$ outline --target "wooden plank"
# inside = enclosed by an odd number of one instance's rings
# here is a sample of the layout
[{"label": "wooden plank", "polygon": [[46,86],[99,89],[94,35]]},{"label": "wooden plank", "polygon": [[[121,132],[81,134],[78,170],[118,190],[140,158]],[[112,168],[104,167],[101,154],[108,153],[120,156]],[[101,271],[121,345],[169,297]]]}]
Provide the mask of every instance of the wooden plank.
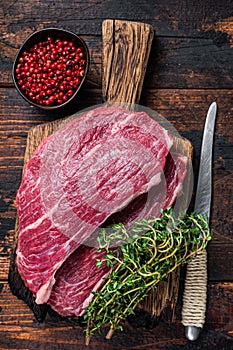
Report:
[{"label": "wooden plank", "polygon": [[[193,37],[181,38],[183,37],[163,37],[158,35],[157,27],[153,26],[156,31],[148,64],[148,68],[144,84],[144,88],[152,89],[157,88],[188,88],[192,89],[197,88],[217,89],[222,88],[233,88],[233,72],[232,55],[233,47],[230,46],[228,37],[213,30],[211,35],[207,35],[205,30]],[[82,36],[88,46],[90,53],[90,67],[87,78],[86,86],[90,88],[101,88],[102,62],[101,50],[102,44],[101,31],[95,36]],[[1,67],[0,76],[0,85],[13,86],[11,75],[12,65],[18,49],[13,47],[19,47],[24,40],[16,34],[10,38],[11,42],[4,40],[0,44],[1,51],[0,58]],[[215,39],[219,34],[222,41],[221,45],[215,43]],[[25,30],[25,37],[29,31]]]},{"label": "wooden plank", "polygon": [[[218,234],[213,227],[213,231],[215,236],[215,242],[210,243],[207,250],[208,254],[208,277],[209,281],[233,281],[233,261],[232,256],[233,258],[233,252],[232,237],[226,237],[225,242],[229,242],[230,244],[225,243],[224,244],[224,239],[220,240],[220,237],[217,237],[219,241],[219,244],[216,244],[216,235]],[[231,229],[231,233],[233,232]]]},{"label": "wooden plank", "polygon": [[[233,90],[221,89],[199,89],[195,90],[183,89],[144,89],[140,101],[140,105],[145,106],[156,111],[169,120],[181,134],[192,141],[196,147],[200,148],[200,132],[202,132],[207,110],[210,103],[216,101],[218,105],[218,112],[216,132],[216,136],[222,140],[221,146],[226,143],[231,144],[232,138],[232,131],[233,121],[232,117],[233,109],[232,101],[233,97]],[[2,88],[0,91],[0,99],[2,102],[2,107],[0,110],[0,136],[3,137],[27,137],[27,133],[31,127],[46,122],[52,121],[58,118],[66,117],[85,108],[102,103],[102,96],[101,89],[83,89],[78,100],[70,107],[64,111],[59,112],[59,117],[57,112],[49,113],[30,106],[27,102],[22,99],[14,88]],[[231,153],[227,152],[227,158],[232,158]]]},{"label": "wooden plank", "polygon": [[223,30],[232,23],[232,2],[228,0],[214,3],[214,11],[211,10],[213,4],[210,0],[204,1],[198,0],[190,4],[183,0],[157,2],[151,1],[144,2],[137,0],[128,2],[122,1],[116,2],[113,0],[97,2],[93,0],[79,0],[74,6],[71,0],[66,1],[65,3],[60,0],[55,3],[51,0],[41,0],[33,1],[29,4],[22,0],[13,3],[9,7],[7,2],[3,2],[2,10],[0,14],[0,19],[3,28],[2,31],[5,40],[12,40],[11,32],[22,38],[30,34],[31,30],[39,29],[45,25],[50,26],[58,26],[75,31],[81,34],[92,35],[96,33],[101,33],[101,24],[104,19],[109,18],[129,19],[135,21],[146,21],[156,27],[156,29],[161,35],[178,36],[191,36],[195,33],[201,35],[200,30],[204,28],[208,30],[215,28]]},{"label": "wooden plank", "polygon": [[[232,283],[211,283],[208,289],[208,304],[206,322],[200,341],[193,343],[189,343],[184,337],[184,331],[180,321],[180,317],[181,299],[179,302],[176,315],[176,322],[172,325],[165,322],[161,322],[154,328],[149,328],[154,323],[148,318],[147,327],[136,327],[135,321],[131,320],[131,325],[126,322],[124,325],[124,331],[115,333],[110,342],[105,339],[107,328],[104,330],[102,335],[96,334],[91,343],[88,349],[143,349],[147,350],[151,349],[170,350],[179,349],[179,344],[184,349],[196,350],[202,348],[201,344],[205,344],[207,349],[214,349],[214,347],[220,349],[230,349],[233,344],[233,340],[226,336],[231,334],[233,326],[233,284]],[[32,313],[23,302],[13,296],[6,282],[0,282],[0,308],[1,306],[0,321],[1,326],[0,333],[0,345],[1,349],[44,349],[46,348],[54,350],[59,349],[85,349],[83,329],[79,327],[74,319],[62,321],[54,315],[47,317],[44,324],[40,324],[35,321]],[[225,338],[222,333],[216,332],[224,332]]]}]

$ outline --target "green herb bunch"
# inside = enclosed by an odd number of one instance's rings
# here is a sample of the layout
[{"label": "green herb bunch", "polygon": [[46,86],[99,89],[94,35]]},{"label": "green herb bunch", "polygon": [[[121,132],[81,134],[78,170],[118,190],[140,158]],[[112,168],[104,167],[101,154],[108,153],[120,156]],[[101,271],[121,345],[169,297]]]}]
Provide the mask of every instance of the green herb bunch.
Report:
[{"label": "green herb bunch", "polygon": [[[88,344],[91,337],[96,330],[100,331],[102,326],[106,324],[110,324],[110,330],[107,337],[110,338],[115,329],[122,329],[120,322],[133,313],[139,302],[143,300],[151,289],[156,287],[159,281],[165,281],[170,273],[180,265],[188,262],[198,253],[205,249],[207,243],[211,238],[211,234],[207,220],[200,215],[193,213],[191,215],[185,214],[175,219],[171,208],[162,211],[160,218],[153,218],[149,220],[144,219],[140,222],[136,222],[132,227],[128,229],[122,224],[112,225],[111,231],[103,229],[98,239],[100,248],[106,251],[104,258],[110,268],[110,272],[101,288],[95,293],[93,298],[86,311],[85,318],[87,322],[86,337],[86,343]],[[97,266],[101,266],[103,261],[99,260]],[[115,245],[121,243],[116,249],[111,248]]]}]

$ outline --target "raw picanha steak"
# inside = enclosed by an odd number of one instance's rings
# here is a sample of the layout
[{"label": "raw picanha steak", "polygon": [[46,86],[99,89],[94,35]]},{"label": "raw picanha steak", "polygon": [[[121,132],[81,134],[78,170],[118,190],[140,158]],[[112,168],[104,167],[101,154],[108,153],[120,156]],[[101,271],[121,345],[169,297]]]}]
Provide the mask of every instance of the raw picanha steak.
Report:
[{"label": "raw picanha steak", "polygon": [[[87,246],[81,245],[64,263],[58,271],[56,275],[56,281],[53,287],[50,298],[48,302],[52,308],[62,316],[69,316],[74,315],[79,316],[83,314],[86,308],[93,297],[92,292],[97,290],[103,279],[109,273],[109,269],[104,263],[100,268],[96,266],[96,259],[103,260],[104,252],[97,252],[95,248],[91,248]],[[114,222],[122,222],[127,226],[138,220],[152,216],[160,217],[160,208],[164,209],[172,205],[182,189],[182,184],[186,174],[186,168],[187,158],[183,155],[174,153],[167,155],[164,171],[164,180],[166,184],[166,189],[162,188],[161,183],[151,189],[149,195],[143,194],[138,197],[120,212],[112,215],[109,219],[109,223]]]},{"label": "raw picanha steak", "polygon": [[22,182],[17,195],[17,206],[19,221],[19,231],[17,253],[17,264],[19,272],[26,285],[34,294],[38,304],[47,302],[50,296],[52,288],[55,282],[55,274],[66,260],[106,219],[115,212],[122,209],[135,198],[160,183],[167,155],[173,143],[171,135],[155,121],[143,112],[134,112],[118,107],[101,107],[84,113],[67,124],[40,144],[27,164],[23,176]]}]

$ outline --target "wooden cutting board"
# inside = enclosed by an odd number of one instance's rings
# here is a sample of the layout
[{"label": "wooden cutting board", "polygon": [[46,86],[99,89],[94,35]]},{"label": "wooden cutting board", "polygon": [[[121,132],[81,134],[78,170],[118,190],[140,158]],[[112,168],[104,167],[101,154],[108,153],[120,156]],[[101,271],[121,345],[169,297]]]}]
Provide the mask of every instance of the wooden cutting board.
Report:
[{"label": "wooden cutting board", "polygon": [[[103,88],[103,101],[108,102],[123,102],[129,104],[139,103],[141,93],[148,60],[154,34],[153,29],[149,24],[117,20],[105,20],[102,27],[103,43],[103,74],[102,78]],[[169,310],[169,318],[172,319],[178,295],[180,269],[178,269],[170,275],[167,283],[161,282],[157,290],[150,293],[149,297],[139,306],[155,316],[160,316],[163,310]],[[32,310],[38,321],[43,321],[47,311],[47,305],[36,305],[32,294],[25,286],[18,273],[15,261],[15,250],[17,243],[17,225],[16,223],[15,236],[15,244],[13,250],[9,274],[9,281],[13,294],[24,300]],[[30,158],[33,152],[43,139],[50,135],[69,121],[70,118],[58,120],[32,128],[28,134],[25,156],[25,165]],[[175,150],[185,152],[189,158],[191,164],[192,147],[189,141],[182,139],[175,139]],[[188,198],[185,194],[182,199],[184,208],[187,208]],[[191,178],[188,176],[186,182]]]}]

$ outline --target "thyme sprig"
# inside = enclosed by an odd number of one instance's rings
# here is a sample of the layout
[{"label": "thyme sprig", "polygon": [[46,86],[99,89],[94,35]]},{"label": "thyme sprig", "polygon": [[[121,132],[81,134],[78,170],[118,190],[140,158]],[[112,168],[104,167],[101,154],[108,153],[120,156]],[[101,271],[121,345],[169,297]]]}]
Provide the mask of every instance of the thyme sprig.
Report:
[{"label": "thyme sprig", "polygon": [[[194,256],[205,248],[212,235],[208,225],[207,220],[200,215],[193,213],[189,215],[185,214],[174,220],[172,209],[170,208],[161,212],[161,217],[148,220],[144,219],[140,222],[136,222],[130,229],[126,229],[124,225],[120,224],[111,226],[111,233],[107,230],[103,229],[99,237],[99,241],[100,249],[104,249],[106,252],[104,259],[111,269],[109,275],[100,289],[95,294],[85,313],[85,318],[87,322],[86,337],[87,345],[95,331],[101,331],[101,327],[106,324],[110,324],[110,330],[107,337],[110,338],[115,329],[122,329],[120,322],[133,313],[139,302],[143,300],[151,289],[156,287],[159,282],[167,280],[168,275],[180,265],[189,262]],[[97,260],[97,266],[101,267],[103,261]],[[118,243],[121,242],[117,249],[111,248]]]}]

